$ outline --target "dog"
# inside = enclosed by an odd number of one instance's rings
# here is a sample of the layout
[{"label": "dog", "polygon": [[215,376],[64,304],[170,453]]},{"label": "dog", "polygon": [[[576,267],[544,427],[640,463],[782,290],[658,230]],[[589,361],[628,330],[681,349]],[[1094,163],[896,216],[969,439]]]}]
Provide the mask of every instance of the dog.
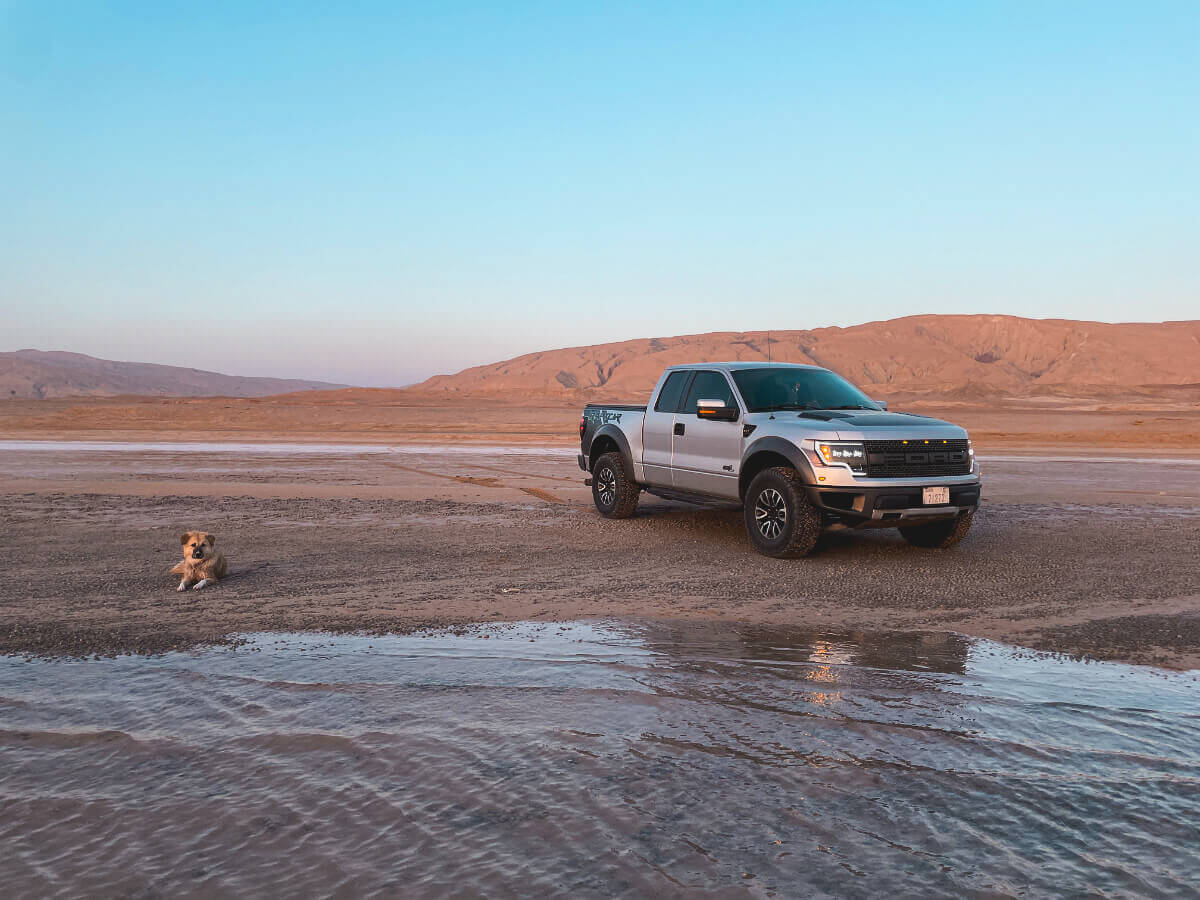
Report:
[{"label": "dog", "polygon": [[202,531],[189,531],[180,536],[185,558],[170,571],[174,574],[179,574],[183,577],[176,591],[182,592],[188,589],[199,590],[225,576],[227,571],[227,565],[224,556],[214,549],[215,536]]}]

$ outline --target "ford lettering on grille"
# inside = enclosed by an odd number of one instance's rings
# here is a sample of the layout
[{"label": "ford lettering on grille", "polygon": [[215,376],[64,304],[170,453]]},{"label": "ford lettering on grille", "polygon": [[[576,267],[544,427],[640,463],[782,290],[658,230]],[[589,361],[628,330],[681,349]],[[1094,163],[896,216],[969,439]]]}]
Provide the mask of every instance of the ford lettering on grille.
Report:
[{"label": "ford lettering on grille", "polygon": [[917,477],[933,475],[958,475],[971,473],[971,465],[965,440],[939,441],[927,448],[916,449],[913,445],[922,445],[920,441],[903,442],[899,441],[865,441],[869,475],[876,477]]}]

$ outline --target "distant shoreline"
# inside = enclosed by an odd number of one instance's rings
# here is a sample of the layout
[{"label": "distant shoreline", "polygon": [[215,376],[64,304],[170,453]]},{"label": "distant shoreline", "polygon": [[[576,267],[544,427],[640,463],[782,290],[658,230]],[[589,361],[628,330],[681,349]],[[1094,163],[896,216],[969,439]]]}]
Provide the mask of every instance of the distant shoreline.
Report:
[{"label": "distant shoreline", "polygon": [[[150,453],[259,453],[339,456],[348,453],[484,453],[572,457],[575,453],[574,445],[559,443],[511,445],[466,443],[447,444],[402,443],[379,441],[350,441],[346,442],[247,440],[212,441],[164,440],[154,441],[118,439],[106,440],[86,440],[58,437],[39,440],[0,438],[0,452],[13,451],[36,452],[40,451],[80,453],[95,452]],[[1193,456],[1166,456],[1164,451],[1153,453],[1125,448],[1125,454],[1106,448],[1096,448],[1094,453],[1080,451],[1072,455],[1049,455],[1044,452],[1010,450],[1008,455],[979,454],[982,462],[1030,461],[1065,462],[1107,462],[1200,465],[1200,450]]]},{"label": "distant shoreline", "polygon": [[[305,393],[262,399],[217,398],[195,399],[142,398],[11,400],[0,404],[0,435],[9,440],[157,443],[318,444],[428,446],[577,447],[580,404],[534,402],[504,405],[470,397],[438,404],[426,396],[421,404],[393,402],[389,395],[368,394],[364,397],[343,399]],[[1179,458],[1200,456],[1200,403],[1111,404],[1089,408],[922,402],[895,403],[895,408],[948,419],[967,428],[980,454],[1127,455]]]}]

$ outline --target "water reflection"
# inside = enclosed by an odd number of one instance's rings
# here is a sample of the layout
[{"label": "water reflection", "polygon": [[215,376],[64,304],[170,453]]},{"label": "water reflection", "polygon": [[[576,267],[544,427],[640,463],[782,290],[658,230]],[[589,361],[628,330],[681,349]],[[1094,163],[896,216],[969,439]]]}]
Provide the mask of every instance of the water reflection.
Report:
[{"label": "water reflection", "polygon": [[879,669],[964,673],[971,642],[963,636],[949,633],[826,632],[783,627],[721,622],[682,622],[672,623],[648,621],[628,632],[630,639],[640,640],[644,646],[677,659],[706,655],[727,660],[797,663],[819,662],[828,665],[844,665]]},{"label": "water reflection", "polygon": [[621,896],[715,894],[872,896],[878,894],[1184,894],[1196,887],[1200,810],[1200,720],[1195,676],[1032,658],[998,645],[947,635],[826,634],[712,623],[615,623],[525,624],[415,637],[257,635],[241,650],[97,661],[28,662],[0,657],[0,870],[7,894],[303,893]]}]

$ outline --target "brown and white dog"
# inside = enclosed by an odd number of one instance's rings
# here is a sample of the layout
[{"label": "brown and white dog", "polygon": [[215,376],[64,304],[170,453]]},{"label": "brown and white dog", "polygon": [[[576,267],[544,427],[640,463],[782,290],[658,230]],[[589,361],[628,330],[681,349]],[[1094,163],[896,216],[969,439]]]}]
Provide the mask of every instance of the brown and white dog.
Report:
[{"label": "brown and white dog", "polygon": [[182,534],[181,541],[185,558],[170,571],[174,574],[179,574],[183,577],[177,589],[181,592],[188,589],[199,590],[225,576],[227,569],[226,561],[222,554],[214,549],[215,536],[202,531],[190,531]]}]

